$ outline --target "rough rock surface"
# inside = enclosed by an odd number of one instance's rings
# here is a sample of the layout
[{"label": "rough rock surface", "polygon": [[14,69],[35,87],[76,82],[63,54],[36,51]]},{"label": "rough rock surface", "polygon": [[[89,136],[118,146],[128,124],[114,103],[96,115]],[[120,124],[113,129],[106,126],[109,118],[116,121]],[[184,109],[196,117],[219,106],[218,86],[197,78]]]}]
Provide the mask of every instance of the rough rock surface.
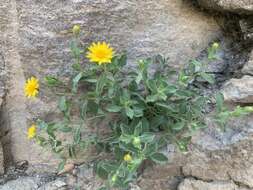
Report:
[{"label": "rough rock surface", "polygon": [[47,74],[63,76],[70,72],[71,58],[68,46],[71,38],[71,29],[74,24],[80,24],[83,31],[82,40],[86,45],[92,41],[105,40],[109,42],[119,51],[128,50],[130,60],[137,57],[148,56],[160,53],[170,57],[170,63],[176,67],[180,67],[190,59],[196,57],[200,51],[206,48],[208,44],[220,36],[220,28],[213,18],[207,16],[195,9],[191,4],[181,0],[154,0],[142,1],[130,0],[126,1],[110,0],[95,0],[90,1],[78,0],[63,1],[61,0],[47,0],[43,1],[25,0],[1,0],[5,14],[1,14],[1,20],[6,21],[1,23],[1,28],[5,34],[2,38],[6,41],[4,54],[10,75],[9,86],[13,86],[9,90],[6,103],[5,113],[6,131],[9,132],[4,141],[9,152],[9,156],[8,160],[18,161],[25,160],[29,161],[30,165],[47,165],[50,157],[50,164],[55,165],[56,161],[49,155],[43,151],[32,142],[28,142],[26,135],[27,128],[38,118],[49,119],[52,115],[56,102],[48,97],[52,95],[42,87],[40,93],[40,97],[36,100],[26,100],[23,93],[23,87],[26,78],[34,75],[42,80]]},{"label": "rough rock surface", "polygon": [[27,178],[21,178],[16,180],[10,181],[4,185],[0,186],[0,190],[31,190],[38,189],[39,187],[39,179],[34,178],[30,177],[25,177]]},{"label": "rough rock surface", "polygon": [[4,154],[2,145],[0,142],[0,175],[4,174]]},{"label": "rough rock surface", "polygon": [[[82,41],[86,45],[92,41],[105,40],[109,42],[120,51],[127,50],[132,65],[132,59],[161,53],[170,57],[170,63],[176,67],[180,67],[190,59],[194,58],[213,41],[222,36],[221,31],[214,19],[195,9],[188,1],[180,0],[147,0],[143,1],[129,0],[46,0],[42,1],[28,0],[0,0],[0,64],[4,63],[9,74],[8,89],[5,105],[2,112],[3,126],[0,134],[4,134],[2,140],[7,163],[25,160],[29,162],[29,167],[24,174],[32,177],[22,177],[8,182],[0,187],[0,190],[18,189],[19,188],[47,190],[75,188],[76,184],[85,190],[96,190],[101,183],[91,170],[82,166],[76,168],[72,174],[67,174],[66,182],[50,180],[46,182],[33,176],[42,173],[53,172],[57,161],[53,156],[40,148],[33,142],[29,142],[26,137],[26,128],[38,118],[52,119],[55,105],[54,98],[49,98],[50,92],[42,86],[39,98],[31,101],[24,98],[23,87],[25,79],[33,75],[41,79],[48,74],[64,76],[70,72],[71,59],[68,47],[71,36],[70,30],[73,24],[80,24],[83,30]],[[219,131],[217,127],[212,126],[194,137],[191,151],[186,155],[179,154],[175,149],[171,151],[171,147],[166,150],[172,160],[165,166],[154,166],[146,169],[138,182],[139,187],[133,189],[146,189],[175,190],[183,176],[190,176],[205,180],[216,181],[211,183],[194,180],[185,180],[180,186],[181,190],[193,187],[197,190],[202,188],[211,190],[215,188],[242,190],[235,184],[240,183],[247,187],[253,188],[253,145],[253,122],[250,117],[232,123],[225,132]],[[241,79],[232,79],[228,84],[227,95],[232,101],[242,103],[252,103],[253,86],[252,77],[245,76]],[[244,1],[230,1],[229,7],[231,11],[245,12],[240,6],[253,2],[249,0],[242,4],[235,4]],[[220,65],[221,61],[216,61],[217,68],[209,71],[214,72],[224,71],[229,65]],[[222,58],[228,59],[230,51],[229,46]],[[0,152],[0,174],[1,170],[1,150]]]},{"label": "rough rock surface", "polygon": [[246,186],[253,188],[253,170],[252,163],[253,151],[252,147],[253,141],[253,122],[252,115],[247,117],[237,120],[232,121],[227,127],[225,132],[223,132],[216,126],[211,126],[206,130],[201,132],[197,135],[194,136],[192,145],[191,150],[186,157],[185,165],[182,168],[183,174],[186,176],[191,176],[205,181],[216,180],[232,180],[237,183],[243,184]]},{"label": "rough rock surface", "polygon": [[253,0],[198,0],[199,4],[206,8],[221,11],[228,11],[241,14],[253,14]]},{"label": "rough rock surface", "polygon": [[41,179],[38,177],[21,177],[17,179],[9,181],[5,184],[1,186],[0,185],[0,190],[67,190],[67,185],[64,181],[60,180],[60,179],[49,182],[43,182],[43,179]]},{"label": "rough rock surface", "polygon": [[200,180],[190,179],[186,179],[179,185],[178,190],[246,190],[249,188],[241,188],[237,186],[237,185],[230,181],[223,181],[205,182]]},{"label": "rough rock surface", "polygon": [[252,75],[253,77],[253,51],[250,53],[249,60],[244,66],[242,70],[242,73],[246,75]]},{"label": "rough rock surface", "polygon": [[227,82],[224,86],[222,92],[223,92],[225,101],[229,102],[240,103],[253,103],[253,77],[246,75],[239,79],[232,79]]}]

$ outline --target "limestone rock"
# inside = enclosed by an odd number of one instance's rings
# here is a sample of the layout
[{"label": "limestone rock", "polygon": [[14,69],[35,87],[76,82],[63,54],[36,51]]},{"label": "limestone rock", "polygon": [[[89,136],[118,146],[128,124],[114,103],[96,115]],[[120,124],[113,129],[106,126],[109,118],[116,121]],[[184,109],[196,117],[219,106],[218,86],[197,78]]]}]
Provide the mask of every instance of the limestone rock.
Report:
[{"label": "limestone rock", "polygon": [[186,179],[179,185],[178,190],[246,190],[246,188],[244,189],[239,187],[232,182],[230,181],[223,181],[205,182],[200,180],[190,179]]},{"label": "limestone rock", "polygon": [[241,14],[253,14],[253,0],[198,0],[199,4],[204,7],[210,9],[221,11],[228,11]]},{"label": "limestone rock", "polygon": [[229,102],[240,103],[253,103],[253,77],[245,75],[240,79],[232,79],[225,84],[222,91],[224,95],[225,101]]}]

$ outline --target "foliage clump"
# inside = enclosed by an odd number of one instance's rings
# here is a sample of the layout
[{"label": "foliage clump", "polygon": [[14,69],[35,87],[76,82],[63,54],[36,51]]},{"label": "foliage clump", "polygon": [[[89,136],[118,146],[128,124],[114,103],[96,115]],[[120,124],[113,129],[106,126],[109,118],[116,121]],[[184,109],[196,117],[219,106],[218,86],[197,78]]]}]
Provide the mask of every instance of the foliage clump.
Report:
[{"label": "foliage clump", "polygon": [[[65,83],[55,76],[46,76],[45,80],[48,86],[65,92],[59,99],[58,107],[64,119],[60,121],[51,122],[38,120],[35,128],[35,124],[29,131],[29,138],[34,138],[42,147],[49,147],[62,158],[63,162],[58,167],[62,169],[67,159],[75,157],[79,152],[91,147],[96,149],[98,157],[92,163],[97,174],[107,180],[101,189],[110,189],[114,187],[125,189],[137,178],[140,166],[147,160],[160,164],[166,163],[168,159],[166,155],[161,153],[161,149],[169,143],[175,143],[181,151],[187,151],[193,132],[206,127],[205,119],[207,114],[207,106],[216,100],[216,111],[212,114],[215,121],[222,125],[231,117],[235,117],[252,112],[252,107],[238,107],[232,111],[228,111],[223,105],[223,97],[220,93],[216,97],[206,96],[193,84],[197,82],[214,84],[214,77],[204,72],[201,63],[195,60],[191,61],[185,68],[178,72],[173,70],[166,59],[159,55],[154,57],[137,61],[136,68],[126,67],[127,59],[125,54],[118,55],[110,45],[104,42],[93,43],[86,54],[91,63],[81,61],[85,52],[76,38],[71,44],[71,49],[75,62],[72,66],[74,75],[69,77],[69,83]],[[208,49],[210,59],[214,59],[219,47],[216,42]],[[106,120],[105,133],[101,135],[98,121]],[[71,141],[62,141],[58,133],[64,133],[70,137]],[[74,26],[73,31],[75,38],[80,34],[80,26]],[[34,85],[36,92],[29,91],[30,96],[37,95],[38,86]],[[109,153],[109,157],[99,157],[103,153]]]}]

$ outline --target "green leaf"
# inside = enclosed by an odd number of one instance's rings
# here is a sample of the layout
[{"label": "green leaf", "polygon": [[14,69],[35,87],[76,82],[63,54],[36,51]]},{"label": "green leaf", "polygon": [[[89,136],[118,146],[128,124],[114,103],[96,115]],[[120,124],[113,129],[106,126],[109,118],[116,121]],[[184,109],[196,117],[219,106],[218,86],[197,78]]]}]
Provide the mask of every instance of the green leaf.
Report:
[{"label": "green leaf", "polygon": [[100,187],[100,188],[96,190],[108,190],[108,188],[104,187]]},{"label": "green leaf", "polygon": [[134,115],[134,112],[131,108],[127,107],[125,108],[126,114],[130,119],[133,119]]},{"label": "green leaf", "polygon": [[158,144],[156,143],[150,143],[152,144],[148,143],[147,143],[144,150],[143,149],[143,153],[147,156],[149,156],[155,153],[156,151],[157,153],[158,148]]},{"label": "green leaf", "polygon": [[56,77],[48,76],[45,77],[45,83],[46,81],[47,85],[53,87],[51,86],[55,86],[61,83]]},{"label": "green leaf", "polygon": [[202,63],[196,60],[192,60],[191,63],[193,66],[194,64],[194,72],[200,72],[202,65]]},{"label": "green leaf", "polygon": [[139,85],[142,79],[142,73],[140,72],[138,72],[138,74],[135,81],[137,81],[135,82]]},{"label": "green leaf", "polygon": [[127,55],[126,54],[122,54],[119,59],[119,65],[122,67],[127,64]]},{"label": "green leaf", "polygon": [[86,79],[84,80],[90,83],[96,83],[97,81],[97,79]]},{"label": "green leaf", "polygon": [[155,95],[150,95],[146,97],[146,101],[147,103],[152,102],[154,102],[158,100],[158,97]]},{"label": "green leaf", "polygon": [[204,72],[199,73],[199,75],[205,80],[211,84],[214,84],[215,81],[213,76]]},{"label": "green leaf", "polygon": [[216,108],[218,112],[221,112],[223,108],[224,101],[224,97],[222,93],[217,93],[216,96]]},{"label": "green leaf", "polygon": [[103,163],[98,163],[98,165],[96,167],[96,173],[99,177],[103,179],[107,179],[107,178],[109,174],[103,166]]},{"label": "green leaf", "polygon": [[80,57],[81,53],[81,51],[78,47],[76,42],[74,41],[72,41],[70,45],[70,47],[73,57],[78,58]]},{"label": "green leaf", "polygon": [[112,112],[114,113],[119,112],[121,111],[122,107],[115,105],[108,105],[106,108],[107,111]]},{"label": "green leaf", "polygon": [[72,66],[72,68],[76,71],[81,71],[81,67],[80,63],[74,63]]},{"label": "green leaf", "polygon": [[56,130],[56,128],[54,124],[49,124],[46,129],[47,133],[51,138],[55,139],[56,138],[54,133]]},{"label": "green leaf", "polygon": [[139,136],[142,132],[142,122],[140,121],[135,128],[134,133],[135,136]]},{"label": "green leaf", "polygon": [[154,129],[158,127],[162,124],[166,122],[166,118],[165,117],[161,115],[158,115],[152,118],[151,119],[150,127]]},{"label": "green leaf", "polygon": [[87,112],[88,105],[88,101],[86,99],[85,101],[81,103],[80,112],[81,119],[84,120],[86,116]]},{"label": "green leaf", "polygon": [[182,130],[185,126],[185,122],[177,122],[176,124],[172,125],[172,129],[178,131]]},{"label": "green leaf", "polygon": [[74,136],[74,140],[75,144],[78,144],[80,142],[81,138],[81,131],[79,126],[76,130],[75,128]]},{"label": "green leaf", "polygon": [[48,125],[45,121],[40,120],[36,123],[38,124],[38,128],[44,130],[42,129],[47,129]]},{"label": "green leaf", "polygon": [[100,76],[96,84],[96,94],[99,95],[101,94],[107,82],[107,79],[106,74],[105,76],[104,74]]},{"label": "green leaf", "polygon": [[177,91],[177,87],[172,85],[166,87],[166,92],[172,94],[173,94]]},{"label": "green leaf", "polygon": [[66,126],[63,126],[59,127],[59,130],[62,132],[67,133],[72,131],[72,128]]},{"label": "green leaf", "polygon": [[168,160],[168,159],[164,154],[160,153],[155,153],[151,155],[150,158],[151,160],[159,164],[163,164],[169,161]]},{"label": "green leaf", "polygon": [[58,106],[60,110],[60,111],[65,112],[68,110],[68,106],[67,101],[65,96],[62,96],[59,101]]},{"label": "green leaf", "polygon": [[155,135],[151,133],[146,133],[144,134],[139,137],[141,141],[141,142],[146,143],[150,143],[154,141],[155,137]]},{"label": "green leaf", "polygon": [[58,165],[58,170],[57,168],[58,172],[59,172],[63,170],[66,163],[66,160],[62,160]]},{"label": "green leaf", "polygon": [[83,75],[83,73],[78,73],[80,74],[76,75],[72,81],[73,85],[72,86],[72,92],[75,93],[76,93],[78,88],[78,84]]},{"label": "green leaf", "polygon": [[134,116],[137,117],[142,117],[143,115],[143,108],[139,106],[133,106]]}]

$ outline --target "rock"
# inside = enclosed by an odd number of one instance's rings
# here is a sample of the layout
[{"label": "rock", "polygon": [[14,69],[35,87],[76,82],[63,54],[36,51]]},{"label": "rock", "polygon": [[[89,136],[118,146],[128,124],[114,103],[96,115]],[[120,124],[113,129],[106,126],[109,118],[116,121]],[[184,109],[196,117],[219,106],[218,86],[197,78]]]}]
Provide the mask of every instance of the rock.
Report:
[{"label": "rock", "polygon": [[80,166],[79,166],[76,172],[76,181],[72,180],[70,176],[68,177],[68,181],[72,181],[75,182],[73,183],[67,183],[71,185],[69,186],[76,187],[74,186],[80,187],[81,190],[95,190],[100,188],[103,184],[102,180],[98,179],[92,168],[88,167],[86,166],[88,165],[82,165]]},{"label": "rock", "polygon": [[0,190],[33,190],[38,189],[39,185],[39,180],[38,178],[30,177],[21,177],[21,178],[7,182],[7,183],[1,186],[0,185]]},{"label": "rock", "polygon": [[38,99],[30,101],[24,97],[23,88],[26,79],[31,76],[36,76],[42,81],[46,75],[56,75],[64,77],[71,72],[70,68],[73,62],[68,48],[71,38],[71,29],[74,24],[80,24],[82,31],[81,40],[86,46],[93,41],[104,40],[109,42],[118,51],[128,50],[130,65],[134,64],[133,60],[138,57],[149,56],[160,53],[170,57],[170,64],[178,68],[187,63],[188,60],[195,57],[213,41],[221,36],[221,29],[214,19],[195,9],[191,4],[181,0],[149,0],[145,1],[127,0],[71,0],[67,1],[55,0],[36,1],[32,0],[1,0],[0,12],[1,44],[4,50],[3,55],[9,72],[8,91],[4,113],[5,128],[9,133],[4,139],[5,146],[8,151],[7,160],[15,161],[27,160],[32,168],[42,168],[37,166],[48,166],[49,171],[54,171],[58,162],[54,155],[43,150],[34,143],[26,139],[26,129],[39,118],[50,120],[56,118],[53,113],[56,101],[48,89],[41,85],[40,95]]},{"label": "rock", "polygon": [[218,126],[211,126],[206,130],[201,132],[193,137],[192,141],[191,152],[190,150],[186,157],[185,165],[183,165],[182,170],[184,176],[191,176],[206,181],[224,181],[231,180],[249,187],[253,188],[253,172],[252,161],[253,151],[252,147],[253,143],[253,120],[252,116],[245,117],[241,119],[232,120],[227,126],[225,131],[219,130]]},{"label": "rock", "polygon": [[242,70],[242,73],[246,75],[253,75],[253,51],[251,51],[248,62],[245,64]]},{"label": "rock", "polygon": [[241,31],[243,35],[244,39],[247,43],[251,42],[252,44],[253,38],[253,24],[252,19],[253,17],[251,16],[244,18],[239,21],[239,26],[240,24]]},{"label": "rock", "polygon": [[53,181],[46,184],[40,187],[38,190],[67,190],[67,184],[63,181],[58,179],[58,180]]},{"label": "rock", "polygon": [[186,179],[179,185],[178,190],[246,190],[246,188],[241,188],[234,184],[233,182],[229,181],[223,181],[205,182],[200,180],[190,179]]},{"label": "rock", "polygon": [[198,0],[199,4],[204,7],[208,9],[220,11],[227,11],[240,14],[244,14],[248,15],[249,14],[253,14],[253,0]]},{"label": "rock", "polygon": [[238,103],[253,103],[253,77],[245,75],[240,79],[232,79],[227,82],[224,86],[222,90],[222,92],[224,96],[225,101],[229,102]]},{"label": "rock", "polygon": [[4,174],[4,154],[2,145],[0,142],[0,175]]}]

